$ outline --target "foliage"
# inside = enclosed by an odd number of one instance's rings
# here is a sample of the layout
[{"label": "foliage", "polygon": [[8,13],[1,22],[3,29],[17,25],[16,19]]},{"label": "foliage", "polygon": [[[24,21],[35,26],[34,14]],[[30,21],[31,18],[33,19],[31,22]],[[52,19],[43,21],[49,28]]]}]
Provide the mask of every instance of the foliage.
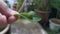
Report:
[{"label": "foliage", "polygon": [[31,11],[29,12],[23,12],[19,14],[15,14],[14,16],[19,16],[25,18],[23,19],[27,19],[33,22],[37,22],[41,20],[42,19],[38,16],[37,16],[35,12]]},{"label": "foliage", "polygon": [[56,18],[60,18],[60,0],[49,0],[50,5],[58,10],[57,13]]},{"label": "foliage", "polygon": [[47,33],[50,34],[60,34],[60,29],[54,29],[49,32]]},{"label": "foliage", "polygon": [[48,3],[45,2],[47,1],[42,0],[40,5],[39,8],[40,9],[44,11],[48,10]]},{"label": "foliage", "polygon": [[32,10],[37,9],[37,8],[40,4],[41,0],[33,0],[32,5],[30,5],[28,6],[28,10]]},{"label": "foliage", "polygon": [[36,9],[39,5],[40,7],[41,0],[34,0],[35,7]]},{"label": "foliage", "polygon": [[17,0],[17,6],[16,10],[18,11],[22,5],[24,0]]},{"label": "foliage", "polygon": [[60,9],[60,0],[50,0],[50,4],[54,7],[58,9]]},{"label": "foliage", "polygon": [[35,6],[35,8],[39,9],[37,10],[47,11],[48,9],[48,0],[34,0]]}]

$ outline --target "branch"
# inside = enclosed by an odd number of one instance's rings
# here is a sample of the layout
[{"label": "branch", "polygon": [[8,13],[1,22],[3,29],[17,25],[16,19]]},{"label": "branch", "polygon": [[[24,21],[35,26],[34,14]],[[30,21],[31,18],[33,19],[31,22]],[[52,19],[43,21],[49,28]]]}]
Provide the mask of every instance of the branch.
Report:
[{"label": "branch", "polygon": [[21,7],[18,11],[20,13],[22,10],[24,6],[24,5],[27,1],[28,0],[24,0],[24,1]]}]

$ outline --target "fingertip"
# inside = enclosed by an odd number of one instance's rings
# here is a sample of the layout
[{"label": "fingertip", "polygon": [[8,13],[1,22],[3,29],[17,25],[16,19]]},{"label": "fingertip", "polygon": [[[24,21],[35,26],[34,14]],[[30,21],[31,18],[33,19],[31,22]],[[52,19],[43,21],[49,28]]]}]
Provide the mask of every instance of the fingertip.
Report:
[{"label": "fingertip", "polygon": [[14,22],[15,20],[16,22],[16,17],[14,16],[10,16],[8,19],[8,23],[10,24]]},{"label": "fingertip", "polygon": [[10,9],[11,12],[10,13],[11,15],[20,14],[18,12]]},{"label": "fingertip", "polygon": [[4,19],[4,22],[7,23],[7,19],[5,15],[2,15],[2,19]]}]

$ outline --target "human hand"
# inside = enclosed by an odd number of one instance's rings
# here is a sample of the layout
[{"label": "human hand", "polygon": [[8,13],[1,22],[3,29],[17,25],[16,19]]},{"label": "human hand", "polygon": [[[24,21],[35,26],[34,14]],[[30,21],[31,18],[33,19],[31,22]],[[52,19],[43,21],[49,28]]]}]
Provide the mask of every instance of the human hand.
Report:
[{"label": "human hand", "polygon": [[15,14],[20,14],[18,12],[13,10],[8,7],[6,3],[2,0],[0,0],[0,26],[2,27],[7,24],[10,24],[14,22],[19,18],[15,16],[13,15]]}]

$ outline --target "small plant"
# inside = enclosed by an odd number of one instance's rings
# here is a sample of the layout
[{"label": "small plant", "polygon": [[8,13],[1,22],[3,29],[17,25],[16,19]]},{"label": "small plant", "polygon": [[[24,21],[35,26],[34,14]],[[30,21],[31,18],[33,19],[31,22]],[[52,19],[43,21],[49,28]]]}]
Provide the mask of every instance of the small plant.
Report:
[{"label": "small plant", "polygon": [[29,6],[29,9],[33,9],[31,10],[35,9],[43,11],[48,11],[49,10],[48,5],[48,0],[33,0],[32,5]]},{"label": "small plant", "polygon": [[19,14],[15,14],[14,16],[19,16],[23,18],[24,19],[25,19],[29,20],[33,22],[37,22],[41,20],[42,19],[38,16],[37,16],[35,12],[31,11],[29,12],[23,12]]},{"label": "small plant", "polygon": [[58,10],[57,13],[56,18],[60,18],[60,0],[49,0],[50,5]]},{"label": "small plant", "polygon": [[51,0],[49,1],[51,5],[55,8],[60,9],[60,0]]},{"label": "small plant", "polygon": [[34,0],[35,5],[38,10],[44,11],[48,11],[48,0]]}]

